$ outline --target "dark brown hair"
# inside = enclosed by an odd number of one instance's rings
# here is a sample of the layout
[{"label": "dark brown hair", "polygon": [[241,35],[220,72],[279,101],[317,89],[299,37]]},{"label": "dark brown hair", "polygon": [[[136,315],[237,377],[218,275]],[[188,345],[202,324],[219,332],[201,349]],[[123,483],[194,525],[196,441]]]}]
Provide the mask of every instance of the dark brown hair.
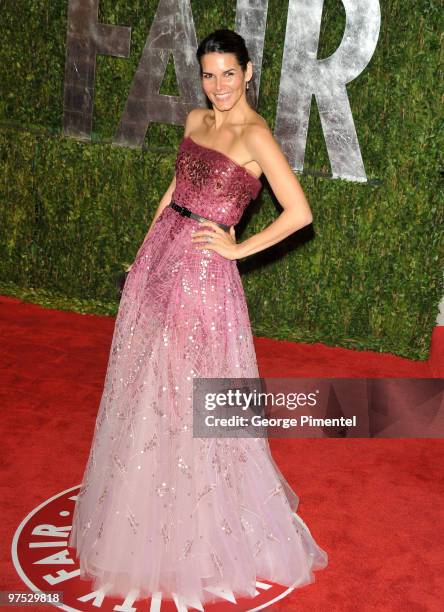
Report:
[{"label": "dark brown hair", "polygon": [[[213,52],[226,53],[230,53],[234,54],[244,73],[246,70],[248,61],[251,61],[245,42],[244,38],[240,35],[233,31],[228,29],[218,29],[207,36],[200,42],[196,54],[199,64],[200,74],[202,78],[202,70],[201,59],[203,55]],[[246,92],[246,97],[251,107],[256,108],[257,103],[256,89],[254,75],[249,82],[249,88]]]}]

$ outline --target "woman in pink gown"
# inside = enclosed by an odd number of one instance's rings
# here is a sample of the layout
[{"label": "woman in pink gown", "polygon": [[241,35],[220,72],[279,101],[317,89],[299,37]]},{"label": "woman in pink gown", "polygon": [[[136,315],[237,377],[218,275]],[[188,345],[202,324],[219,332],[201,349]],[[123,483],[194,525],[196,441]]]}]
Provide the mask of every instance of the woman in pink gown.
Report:
[{"label": "woman in pink gown", "polygon": [[[103,587],[109,595],[125,596],[132,590],[140,597],[158,596],[201,609],[201,605],[228,595],[254,597],[257,580],[265,579],[285,586],[301,586],[314,581],[313,571],[327,566],[327,555],[315,542],[306,526],[296,513],[298,499],[270,456],[267,438],[193,438],[192,387],[193,377],[259,377],[246,301],[235,259],[270,246],[310,222],[310,211],[299,184],[263,119],[250,106],[245,95],[253,70],[242,38],[230,30],[220,30],[204,38],[197,52],[204,90],[212,103],[212,110],[195,109],[188,116],[175,164],[175,177],[162,200],[126,280],[115,324],[106,377],[89,457],[74,512],[69,545],[75,548],[83,579],[91,579],[94,590]],[[264,171],[285,210],[277,221],[261,232],[237,245],[233,227],[261,189],[259,174]],[[250,150],[256,154],[247,166],[235,160],[236,147],[209,143],[237,143],[238,159],[249,152],[245,145],[248,131]],[[206,224],[186,215],[188,210],[210,221]]]}]

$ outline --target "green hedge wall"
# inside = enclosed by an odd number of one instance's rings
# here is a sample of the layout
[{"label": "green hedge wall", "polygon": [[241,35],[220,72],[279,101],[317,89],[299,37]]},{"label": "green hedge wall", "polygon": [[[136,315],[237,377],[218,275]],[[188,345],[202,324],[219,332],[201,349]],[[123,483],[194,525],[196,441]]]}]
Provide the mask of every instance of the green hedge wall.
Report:
[{"label": "green hedge wall", "polygon": [[[255,335],[385,351],[412,358],[426,359],[442,293],[442,232],[443,210],[440,198],[439,84],[436,77],[440,46],[439,30],[440,2],[421,0],[409,11],[401,0],[383,2],[381,33],[375,54],[363,73],[347,87],[366,172],[373,182],[362,184],[316,176],[316,170],[327,174],[330,169],[314,97],[312,103],[304,175],[297,175],[313,210],[314,223],[276,246],[239,262]],[[115,130],[158,3],[139,0],[100,0],[99,21],[132,26],[131,58],[97,57],[93,142],[79,142],[62,136],[63,94],[67,1],[22,0],[3,4],[0,21],[3,38],[1,48],[0,154],[2,173],[0,193],[0,291],[50,306],[88,312],[117,313],[116,275],[134,258],[174,170],[174,162],[182,127],[151,124],[143,151],[114,146],[109,141]],[[288,2],[270,0],[258,110],[273,130]],[[191,1],[198,39],[217,27],[234,27],[235,3],[199,1]],[[236,231],[240,241],[266,227],[282,210],[265,183],[260,198],[251,204]],[[341,1],[325,1],[318,57],[328,57],[341,42],[346,15]],[[177,95],[174,74],[170,64],[161,92]]]}]

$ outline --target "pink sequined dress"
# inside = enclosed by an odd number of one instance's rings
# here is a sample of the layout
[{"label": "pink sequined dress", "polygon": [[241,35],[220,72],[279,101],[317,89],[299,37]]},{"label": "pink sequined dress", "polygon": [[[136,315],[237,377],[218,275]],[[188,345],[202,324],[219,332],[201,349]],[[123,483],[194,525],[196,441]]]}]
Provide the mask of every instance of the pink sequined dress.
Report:
[{"label": "pink sequined dress", "polygon": [[[69,545],[76,549],[82,579],[91,579],[94,590],[103,587],[109,595],[124,595],[137,588],[140,597],[158,596],[192,608],[230,595],[252,597],[256,594],[256,581],[263,579],[287,586],[301,586],[315,581],[313,571],[327,566],[327,554],[315,542],[303,520],[295,513],[299,501],[270,455],[267,438],[194,438],[192,431],[192,377],[259,377],[246,301],[236,262],[208,249],[198,250],[191,241],[191,231],[200,224],[168,207],[164,209],[139,250],[125,284],[115,324],[104,387],[90,453],[75,507]],[[227,225],[237,224],[250,200],[256,197],[262,184],[252,173],[222,153],[199,144],[185,136],[180,145],[176,163],[176,188],[172,199],[196,213]]]}]

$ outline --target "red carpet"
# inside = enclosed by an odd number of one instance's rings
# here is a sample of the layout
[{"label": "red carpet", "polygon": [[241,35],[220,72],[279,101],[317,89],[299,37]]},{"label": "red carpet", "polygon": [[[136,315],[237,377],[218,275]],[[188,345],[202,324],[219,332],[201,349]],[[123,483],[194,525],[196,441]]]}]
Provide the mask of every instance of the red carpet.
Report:
[{"label": "red carpet", "polygon": [[[271,439],[270,445],[277,463],[300,498],[299,514],[309,527],[316,540],[329,554],[329,566],[316,574],[316,582],[292,593],[267,609],[289,612],[338,611],[441,611],[443,495],[442,466],[444,462],[442,441],[421,439],[305,439]],[[0,295],[0,321],[2,384],[2,498],[0,590],[29,590],[17,574],[11,559],[11,541],[18,526],[27,514],[45,500],[80,483],[91,442],[95,419],[101,395],[114,323],[115,319],[48,309]],[[262,376],[289,376],[326,377],[345,376],[430,377],[443,375],[443,328],[436,328],[433,335],[431,357],[428,362],[416,362],[389,355],[332,348],[319,344],[307,345],[257,338],[255,342]],[[14,609],[46,611],[56,609],[48,606],[22,606]]]}]

